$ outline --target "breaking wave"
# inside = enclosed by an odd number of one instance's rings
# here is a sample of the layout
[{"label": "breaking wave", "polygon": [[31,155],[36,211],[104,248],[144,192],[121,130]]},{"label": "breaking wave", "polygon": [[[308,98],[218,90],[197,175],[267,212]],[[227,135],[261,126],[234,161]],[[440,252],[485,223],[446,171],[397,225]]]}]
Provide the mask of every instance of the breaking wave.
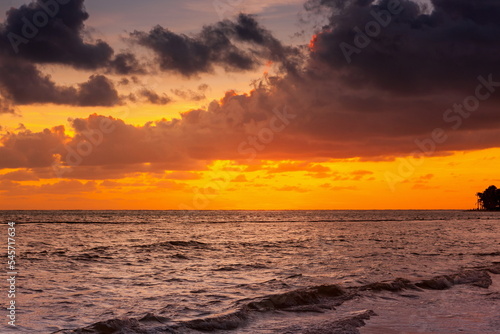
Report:
[{"label": "breaking wave", "polygon": [[[392,280],[376,282],[360,286],[344,287],[336,284],[314,286],[255,298],[239,300],[233,305],[233,309],[223,313],[202,318],[184,321],[178,321],[151,313],[137,318],[128,318],[112,319],[95,323],[89,326],[72,330],[61,330],[53,333],[95,334],[118,333],[138,334],[143,333],[188,333],[238,330],[266,320],[270,316],[275,319],[280,318],[287,320],[286,314],[294,314],[295,324],[284,321],[282,326],[272,333],[291,334],[295,333],[310,334],[331,334],[335,333],[352,334],[359,333],[358,328],[364,326],[366,321],[377,314],[372,310],[361,310],[335,316],[336,309],[345,302],[360,297],[369,292],[376,292],[386,291],[394,293],[409,290],[417,293],[427,290],[447,290],[456,285],[469,285],[487,289],[492,283],[491,274],[500,274],[500,263],[495,262],[488,266],[465,269],[453,274],[436,276],[429,279],[414,281],[402,278],[396,278]],[[302,315],[311,313],[330,313],[331,317],[318,321],[300,321]]]}]

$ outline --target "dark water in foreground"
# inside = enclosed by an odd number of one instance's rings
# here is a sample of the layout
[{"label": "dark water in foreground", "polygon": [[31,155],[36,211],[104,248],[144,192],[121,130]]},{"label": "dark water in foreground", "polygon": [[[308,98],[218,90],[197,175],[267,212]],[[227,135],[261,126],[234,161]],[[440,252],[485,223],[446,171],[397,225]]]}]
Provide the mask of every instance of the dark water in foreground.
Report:
[{"label": "dark water in foreground", "polygon": [[[333,333],[331,321],[346,318],[365,318],[366,326],[356,329],[363,333],[500,333],[500,289],[495,274],[489,272],[494,284],[488,287],[479,287],[468,283],[451,287],[447,290],[409,290],[405,292],[356,290],[371,283],[402,277],[415,283],[439,275],[455,274],[469,268],[487,266],[500,261],[500,213],[448,211],[210,211],[196,212],[154,211],[0,211],[3,223],[2,234],[6,239],[7,221],[17,221],[18,298],[18,333],[49,333],[64,329],[74,329],[117,318],[134,319],[116,325],[127,333],[200,333],[198,323],[208,324],[206,319],[217,317],[220,327],[209,328],[221,333]],[[337,294],[313,289],[320,286],[336,284],[345,289],[353,288],[353,296],[345,294],[340,304]],[[0,333],[15,332],[8,328],[4,309]],[[254,303],[275,294],[280,302]],[[378,316],[366,314],[372,309]]]}]

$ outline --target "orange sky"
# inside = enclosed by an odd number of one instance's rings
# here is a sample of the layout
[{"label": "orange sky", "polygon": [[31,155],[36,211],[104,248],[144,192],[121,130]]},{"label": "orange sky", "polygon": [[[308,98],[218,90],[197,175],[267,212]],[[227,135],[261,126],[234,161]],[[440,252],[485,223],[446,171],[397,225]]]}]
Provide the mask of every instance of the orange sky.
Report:
[{"label": "orange sky", "polygon": [[[384,162],[361,162],[356,159],[345,161],[308,162],[302,161],[254,161],[251,166],[233,161],[217,161],[208,166],[209,171],[166,172],[162,174],[134,173],[118,179],[91,180],[85,179],[60,180],[56,178],[36,180],[33,171],[26,169],[3,169],[3,180],[2,209],[226,209],[469,209],[475,206],[474,190],[482,190],[487,184],[494,183],[498,168],[500,148],[469,152],[457,152],[450,156],[429,158],[407,178],[395,184],[393,190],[386,177],[387,172],[397,174],[403,160]],[[34,180],[18,181],[4,181],[8,179],[30,179],[30,174]]]},{"label": "orange sky", "polygon": [[[0,53],[0,209],[225,209],[470,209],[475,207],[475,193],[499,182],[498,169],[500,155],[498,101],[495,89],[496,69],[487,61],[471,63],[463,77],[445,78],[454,71],[453,62],[445,60],[439,69],[415,68],[405,63],[408,54],[392,56],[402,58],[399,69],[393,71],[377,53],[380,49],[367,47],[351,55],[357,61],[347,65],[335,43],[343,39],[342,29],[307,27],[301,38],[283,33],[292,28],[289,14],[300,9],[300,2],[277,1],[252,7],[258,16],[239,16],[228,13],[229,20],[186,26],[185,19],[204,16],[187,7],[178,8],[184,19],[153,28],[154,24],[119,20],[124,30],[119,31],[104,18],[107,7],[86,9],[82,0],[67,10],[80,14],[89,10],[90,20],[81,15],[81,22],[70,29],[75,39],[62,58],[55,54],[48,56],[63,34],[50,24],[15,54]],[[119,67],[118,57],[128,53],[127,68]],[[215,48],[211,43],[222,34],[225,47]],[[41,8],[34,6],[15,9],[28,14]],[[98,41],[92,35],[104,40],[107,46],[98,54]],[[46,40],[52,40],[46,55],[39,54]],[[6,36],[12,27],[4,21],[0,33]],[[125,7],[119,16],[130,17],[134,9]],[[391,34],[399,28],[396,22],[384,34]],[[428,57],[431,65],[434,55],[417,54],[416,58]],[[470,111],[456,110],[457,103]],[[262,21],[271,25],[272,29],[262,26]],[[436,10],[446,14],[446,8]]]}]

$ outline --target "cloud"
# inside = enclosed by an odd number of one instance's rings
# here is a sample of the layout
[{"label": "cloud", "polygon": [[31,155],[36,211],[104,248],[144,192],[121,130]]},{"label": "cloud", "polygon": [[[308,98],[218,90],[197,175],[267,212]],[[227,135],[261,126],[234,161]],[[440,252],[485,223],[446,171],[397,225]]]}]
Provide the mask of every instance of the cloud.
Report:
[{"label": "cloud", "polygon": [[204,93],[202,92],[196,92],[192,90],[187,89],[189,90],[171,89],[172,93],[178,97],[182,98],[183,100],[194,101],[201,101],[205,99],[206,97]]},{"label": "cloud", "polygon": [[21,61],[5,62],[7,61],[0,61],[0,71],[2,74],[0,77],[0,86],[2,89],[2,95],[14,103],[19,104],[49,103],[66,104],[71,104],[71,101],[75,102],[77,99],[77,90],[71,87],[59,86],[48,75],[44,75],[32,64]]},{"label": "cloud", "polygon": [[[58,159],[69,166],[76,156],[69,154],[89,146],[88,132],[99,128],[102,120],[108,120],[113,130],[103,135],[88,153],[80,156],[78,167],[92,167],[118,165],[133,166],[148,163],[165,170],[196,170],[211,160],[300,160],[304,165],[280,166],[277,171],[303,170],[318,178],[328,176],[335,180],[369,179],[369,174],[341,175],[309,164],[319,158],[344,159],[358,157],[364,160],[388,160],[394,156],[411,154],[423,146],[434,145],[434,155],[444,155],[456,150],[473,150],[500,146],[500,119],[498,94],[482,102],[479,109],[463,120],[463,124],[457,129],[443,119],[445,112],[474,94],[478,83],[477,76],[491,74],[492,80],[500,83],[499,56],[500,3],[483,0],[449,2],[434,0],[434,9],[425,11],[416,2],[401,0],[402,11],[360,52],[352,55],[351,65],[347,62],[339,45],[344,42],[353,44],[353,28],[374,20],[372,12],[388,10],[389,1],[308,1],[309,11],[320,10],[328,15],[329,23],[318,32],[303,63],[298,63],[297,51],[284,45],[258,24],[254,16],[240,15],[235,22],[227,20],[205,26],[198,34],[186,36],[156,25],[150,32],[133,32],[130,38],[153,51],[162,70],[175,72],[188,77],[212,71],[218,66],[232,72],[252,69],[269,59],[282,66],[278,75],[264,77],[253,91],[245,94],[230,91],[219,101],[213,101],[205,108],[186,111],[177,119],[153,121],[137,127],[119,119],[96,115],[70,120],[75,136],[69,137],[61,127],[34,133],[24,130],[4,135],[0,149],[0,168],[32,168],[49,167]],[[88,82],[72,87],[59,85],[41,72],[35,63],[29,63],[25,57],[12,63],[1,58],[2,74],[0,81],[4,99],[20,104],[47,103],[83,105],[88,101],[105,106],[119,103],[119,97],[109,80],[96,73]],[[146,99],[151,103],[167,103],[168,96],[146,91],[135,97]],[[445,129],[447,138],[444,142],[429,144],[429,137],[435,128]],[[136,68],[134,59],[123,55],[121,59],[126,72]],[[190,91],[174,90],[175,95],[190,97]],[[80,60],[68,60],[68,64],[82,67],[95,65],[77,64]],[[280,131],[268,132],[277,125],[286,125]],[[200,94],[207,88],[200,87]]]},{"label": "cloud", "polygon": [[94,40],[85,28],[85,22],[89,17],[84,5],[84,0],[72,0],[62,4],[55,0],[37,0],[17,8],[11,8],[6,14],[6,20],[0,26],[0,55],[4,58],[21,58],[35,64],[61,64],[84,70],[94,70],[104,68],[109,72],[122,75],[131,74],[142,74],[146,72],[144,67],[132,52],[124,52],[114,55],[114,50],[109,44],[100,39]]},{"label": "cloud", "polygon": [[334,181],[358,181],[362,180],[367,181],[371,181],[375,179],[373,177],[365,178],[367,176],[375,174],[372,171],[359,170],[347,173],[335,171],[331,172],[310,173],[306,175],[317,178],[329,178]]},{"label": "cloud", "polygon": [[38,0],[17,8],[11,8],[6,14],[6,19],[0,26],[0,85],[2,98],[0,102],[0,112],[13,112],[15,105],[39,104],[48,103],[79,106],[111,106],[119,104],[120,100],[112,82],[102,75],[92,75],[87,82],[82,83],[75,87],[59,85],[49,76],[42,73],[37,65],[50,64],[58,64],[67,65],[77,69],[90,70],[106,67],[110,69],[116,68],[123,72],[132,72],[137,70],[138,65],[133,55],[121,54],[113,59],[113,49],[105,42],[98,40],[92,43],[84,41],[84,23],[89,16],[85,9],[83,0],[73,0],[63,4],[53,0],[49,1]]},{"label": "cloud", "polygon": [[168,179],[185,180],[197,180],[201,178],[200,174],[198,173],[191,172],[185,171],[174,171],[176,172],[171,172],[164,176]]},{"label": "cloud", "polygon": [[[107,163],[98,166],[90,165],[76,165],[59,173],[55,173],[54,167],[50,166],[31,169],[33,175],[41,179],[51,179],[55,176],[66,179],[89,180],[116,180],[124,178],[136,178],[146,175],[153,176],[157,178],[170,178],[164,175],[165,171],[169,167],[164,163],[143,163],[129,164]],[[66,151],[66,157],[69,152]],[[175,179],[175,176],[171,178]]]},{"label": "cloud", "polygon": [[[304,109],[301,100],[286,109],[280,108],[283,100],[288,101],[295,97],[302,97],[294,91],[278,96],[275,90],[260,89],[241,95],[230,92],[219,102],[213,101],[206,110],[199,109],[186,112],[176,119],[149,122],[142,126],[134,126],[119,119],[93,114],[86,118],[77,118],[69,121],[75,135],[69,138],[62,126],[34,133],[27,130],[7,134],[2,137],[0,149],[0,168],[23,168],[50,167],[59,157],[63,166],[101,166],[124,165],[134,169],[133,165],[150,163],[164,170],[200,170],[212,160],[232,160],[245,162],[251,157],[246,149],[253,148],[260,160],[303,160],[299,162],[282,163],[270,172],[306,171],[310,173],[330,173],[333,180],[351,180],[369,176],[370,171],[357,171],[351,175],[339,175],[318,163],[306,162],[322,157],[330,158],[375,157],[408,153],[416,150],[413,138],[396,129],[381,134],[373,118],[364,119],[355,113],[336,113],[324,108]],[[437,148],[437,152],[445,152],[457,149],[475,149],[500,145],[497,129],[478,130],[473,133],[469,131],[450,132],[450,139]],[[273,135],[272,141],[264,145],[258,139],[262,129],[270,129],[271,124],[277,125],[278,115],[283,118],[289,114],[297,115],[283,130]],[[381,114],[379,122],[384,121],[385,114]],[[109,131],[99,133],[102,126]]]},{"label": "cloud", "polygon": [[[312,44],[312,61],[321,63],[338,72],[343,83],[355,87],[374,87],[402,94],[422,94],[430,92],[440,92],[453,89],[465,90],[472,89],[471,84],[478,76],[494,73],[496,78],[500,76],[500,66],[497,60],[500,52],[500,2],[486,0],[432,0],[433,7],[430,12],[417,2],[408,0],[357,1],[309,0],[305,6],[311,10],[329,12],[328,24],[316,35]],[[373,37],[367,36],[368,45],[360,48],[355,45],[356,27],[364,32],[369,22],[384,22],[385,27],[378,24],[380,32]],[[342,43],[346,43],[361,50],[351,53],[352,63],[348,62],[341,47]],[[392,3],[399,4],[398,9],[391,14]]]},{"label": "cloud", "polygon": [[113,60],[110,61],[109,66],[108,72],[117,74],[121,75],[138,74],[147,74],[145,66],[138,61],[135,54],[129,52],[125,52],[116,55]]},{"label": "cloud", "polygon": [[7,111],[13,110],[13,105],[26,105],[44,103],[50,103],[66,105],[83,106],[114,106],[121,102],[113,83],[109,79],[102,75],[92,75],[87,82],[81,83],[77,87],[57,85],[49,75],[45,75],[34,65],[28,62],[15,60],[7,61],[0,59],[0,90],[3,97],[2,104]]},{"label": "cloud", "polygon": [[17,104],[49,103],[80,106],[112,106],[120,103],[118,95],[110,80],[99,74],[92,75],[88,82],[82,83],[76,87],[58,85],[48,76],[41,73],[39,67],[48,64],[66,65],[79,70],[102,70],[107,73],[124,75],[129,74],[145,74],[145,69],[131,52],[122,52],[115,56],[112,47],[102,40],[93,40],[89,32],[85,30],[85,22],[90,16],[85,10],[84,0],[74,0],[61,4],[55,0],[37,0],[7,11],[5,20],[0,26],[0,88],[2,92],[0,100],[0,113],[13,113]]},{"label": "cloud", "polygon": [[352,180],[356,180],[357,181],[362,179],[366,176],[375,174],[373,172],[364,170],[357,170],[350,173],[353,177]]},{"label": "cloud", "polygon": [[304,161],[302,162],[296,162],[293,161],[289,162],[284,162],[275,167],[268,168],[268,173],[277,173],[298,172],[302,172],[306,171],[309,172],[322,173],[330,171],[330,167],[323,166],[320,164],[316,164]]},{"label": "cloud", "polygon": [[261,93],[256,91],[249,95],[230,95],[220,102],[212,102],[207,110],[193,110],[186,112],[178,119],[150,122],[142,126],[133,126],[119,119],[92,114],[87,118],[70,119],[70,125],[74,133],[74,137],[68,137],[63,126],[34,133],[28,130],[22,130],[16,133],[9,133],[2,137],[0,149],[0,168],[20,168],[49,167],[55,162],[59,156],[63,165],[100,166],[120,164],[130,165],[143,163],[164,164],[164,170],[197,170],[208,161],[220,159],[242,159],[247,157],[237,150],[239,143],[245,140],[245,133],[252,131],[253,126],[267,123],[269,118],[274,116],[271,106],[264,103],[260,108],[248,102],[257,98]]},{"label": "cloud", "polygon": [[44,131],[34,133],[29,130],[24,130],[17,133],[10,133],[2,137],[0,149],[0,168],[14,168],[25,167],[29,168],[50,166],[54,160],[53,154],[62,149],[62,145],[68,137],[65,135],[63,126],[59,126],[51,129],[45,129]]},{"label": "cloud", "polygon": [[145,101],[152,104],[163,105],[167,104],[172,101],[171,100],[166,94],[162,94],[161,96],[157,93],[149,89],[142,89],[138,94],[145,99]]},{"label": "cloud", "polygon": [[113,106],[119,104],[120,100],[118,93],[113,84],[109,79],[104,76],[100,75],[92,75],[88,81],[79,85],[78,100],[78,105],[83,106]]},{"label": "cloud", "polygon": [[37,175],[31,171],[23,170],[16,170],[18,171],[9,172],[5,174],[0,175],[0,180],[21,181],[38,181],[39,179]]},{"label": "cloud", "polygon": [[55,194],[66,195],[69,193],[88,193],[97,191],[97,185],[94,181],[82,182],[75,180],[64,180],[52,184],[30,185],[26,185],[8,180],[2,180],[0,183],[0,187],[1,191],[10,196],[18,196],[22,195],[31,196],[34,194]]},{"label": "cloud", "polygon": [[251,70],[262,64],[263,60],[269,60],[278,61],[291,68],[289,58],[295,51],[290,48],[284,47],[280,41],[273,37],[269,31],[261,27],[251,15],[240,14],[235,22],[227,20],[203,27],[202,31],[196,35],[190,36],[175,33],[158,25],[148,32],[134,31],[130,37],[139,44],[154,51],[158,59],[159,65],[162,70],[175,72],[187,77],[199,74],[212,72],[215,66],[219,66],[228,71],[246,71]]},{"label": "cloud", "polygon": [[7,99],[1,97],[0,95],[0,114],[4,114],[8,113],[12,114],[15,113],[15,107],[12,103],[12,102]]},{"label": "cloud", "polygon": [[[85,42],[83,37],[84,23],[89,17],[84,7],[84,0],[72,0],[62,5],[55,1],[38,0],[17,8],[13,8],[8,11],[6,20],[0,28],[0,37],[3,55],[21,57],[32,62],[41,64],[45,63],[64,64],[83,69],[96,69],[107,65],[113,56],[113,49],[101,39],[91,43]],[[46,23],[37,27],[34,22]],[[21,38],[22,42],[9,43],[13,40],[18,42]]]}]

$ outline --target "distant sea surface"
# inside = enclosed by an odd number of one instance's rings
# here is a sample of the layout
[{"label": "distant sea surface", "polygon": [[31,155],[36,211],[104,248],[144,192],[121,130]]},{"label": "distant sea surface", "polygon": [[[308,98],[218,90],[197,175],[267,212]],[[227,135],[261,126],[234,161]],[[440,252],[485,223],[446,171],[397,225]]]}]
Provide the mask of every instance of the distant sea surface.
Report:
[{"label": "distant sea surface", "polygon": [[[8,221],[16,222],[18,333],[49,333],[88,326],[97,333],[106,331],[106,326],[123,326],[123,333],[198,333],[206,329],[222,333],[328,333],[329,321],[365,317],[366,327],[350,324],[353,332],[370,333],[500,333],[500,296],[497,277],[490,269],[491,287],[481,287],[476,284],[450,286],[446,295],[426,289],[394,292],[360,288],[376,282],[401,278],[413,282],[499,264],[500,258],[500,212],[429,211],[100,211],[0,211],[4,244],[6,239]],[[3,307],[0,333],[16,332],[6,326],[6,313]],[[317,288],[323,286],[342,286],[342,294]],[[119,323],[110,324],[109,319],[121,319]],[[7,247],[2,247],[5,262]],[[0,296],[5,306],[6,296]]]}]

